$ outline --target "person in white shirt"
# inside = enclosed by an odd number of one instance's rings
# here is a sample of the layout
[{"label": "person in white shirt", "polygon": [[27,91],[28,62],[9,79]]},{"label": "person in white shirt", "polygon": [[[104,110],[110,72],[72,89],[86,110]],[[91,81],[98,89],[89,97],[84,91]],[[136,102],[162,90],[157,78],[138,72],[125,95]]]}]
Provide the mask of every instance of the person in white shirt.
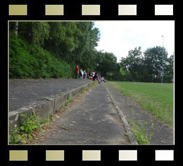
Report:
[{"label": "person in white shirt", "polygon": [[83,71],[84,70],[80,69],[80,78],[83,79]]}]

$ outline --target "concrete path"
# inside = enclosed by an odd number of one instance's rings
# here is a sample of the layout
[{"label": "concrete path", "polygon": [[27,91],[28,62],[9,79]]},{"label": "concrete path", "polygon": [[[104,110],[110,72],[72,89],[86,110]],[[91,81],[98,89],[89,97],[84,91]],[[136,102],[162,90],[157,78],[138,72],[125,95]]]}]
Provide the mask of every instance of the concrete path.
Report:
[{"label": "concrete path", "polygon": [[24,107],[36,101],[38,101],[42,100],[46,97],[48,97],[51,95],[59,94],[70,90],[86,84],[92,81],[88,79],[10,79],[9,82],[9,110],[10,112],[20,108],[23,107]]},{"label": "concrete path", "polygon": [[57,117],[53,128],[48,131],[42,132],[42,141],[37,144],[52,145],[57,145],[55,144],[64,145],[129,145],[130,143],[129,139],[126,132],[123,124],[118,113],[115,108],[104,85],[106,83],[101,83],[92,88],[73,101],[69,109],[60,115],[55,116]]}]

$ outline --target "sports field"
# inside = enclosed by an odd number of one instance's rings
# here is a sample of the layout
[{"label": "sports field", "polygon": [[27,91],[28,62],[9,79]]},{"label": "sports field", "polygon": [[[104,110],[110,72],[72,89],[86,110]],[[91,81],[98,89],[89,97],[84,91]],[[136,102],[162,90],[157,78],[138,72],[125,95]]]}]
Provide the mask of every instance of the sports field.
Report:
[{"label": "sports field", "polygon": [[163,83],[165,84],[157,83],[149,83],[135,82],[137,83],[131,82],[109,81],[108,83],[115,89],[119,91],[124,95],[130,98],[141,106],[144,110],[148,111],[160,120],[166,122],[169,126],[173,127],[173,84],[169,83]]}]

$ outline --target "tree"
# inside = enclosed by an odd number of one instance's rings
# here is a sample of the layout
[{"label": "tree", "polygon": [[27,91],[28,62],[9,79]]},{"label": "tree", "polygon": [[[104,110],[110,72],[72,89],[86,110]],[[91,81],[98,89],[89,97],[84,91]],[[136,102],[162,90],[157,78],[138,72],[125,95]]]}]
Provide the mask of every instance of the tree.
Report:
[{"label": "tree", "polygon": [[20,37],[21,38],[25,40],[28,44],[34,44],[42,46],[44,45],[44,41],[49,38],[50,27],[48,23],[49,22],[19,22],[18,32]]},{"label": "tree", "polygon": [[19,25],[18,21],[14,22],[10,22],[9,25],[9,30],[12,31],[17,35],[18,35],[18,25]]},{"label": "tree", "polygon": [[128,79],[135,81],[140,81],[144,78],[142,78],[143,72],[142,73],[143,65],[143,60],[142,56],[141,47],[137,47],[133,50],[131,50],[128,52],[128,56],[125,58],[121,58],[121,60],[120,64],[123,70],[125,71],[129,71],[130,72],[130,76],[128,73]]},{"label": "tree", "polygon": [[73,50],[78,47],[79,43],[78,36],[82,33],[78,30],[75,22],[49,22],[50,28],[50,35],[48,39],[45,43],[45,47],[43,47],[57,56],[67,61],[75,60],[72,58],[74,58],[72,54]]},{"label": "tree", "polygon": [[96,68],[95,68],[98,73],[99,71],[102,76],[106,76],[109,78],[107,79],[112,79],[113,75],[114,77],[115,72],[120,70],[120,66],[118,65],[117,64],[117,60],[116,56],[112,53],[104,52],[99,51],[97,55],[96,62]]},{"label": "tree", "polygon": [[174,65],[173,67],[174,60],[173,62],[174,56],[172,55],[168,58],[167,58],[165,63],[164,70],[164,82],[171,82],[171,81],[173,78],[173,71]]},{"label": "tree", "polygon": [[83,68],[86,68],[88,66],[93,67],[94,64],[92,63],[95,61],[95,57],[96,53],[95,46],[97,46],[97,41],[99,40],[100,36],[99,30],[96,28],[94,28],[94,23],[92,22],[77,22],[77,24],[76,24],[78,29],[81,33],[81,35],[77,36],[79,41],[78,46],[73,52],[73,53],[75,56],[75,61],[83,66]]},{"label": "tree", "polygon": [[[131,79],[131,75],[129,71],[130,70],[124,70],[121,66],[120,68],[120,72],[121,76],[120,76],[122,81],[130,81]],[[119,65],[120,65],[120,64],[119,63]]]},{"label": "tree", "polygon": [[167,56],[168,54],[164,47],[156,46],[157,47],[149,48],[144,52],[144,62],[147,73],[146,76],[148,81],[159,81],[159,77],[158,76],[155,80],[155,74],[156,76],[158,71],[159,75],[162,71],[162,55],[163,57],[163,64],[164,68],[166,68]]}]

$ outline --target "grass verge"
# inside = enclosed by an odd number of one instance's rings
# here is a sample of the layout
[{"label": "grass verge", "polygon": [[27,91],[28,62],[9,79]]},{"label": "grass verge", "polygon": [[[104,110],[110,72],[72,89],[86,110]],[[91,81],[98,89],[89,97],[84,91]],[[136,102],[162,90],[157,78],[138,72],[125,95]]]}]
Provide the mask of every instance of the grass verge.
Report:
[{"label": "grass verge", "polygon": [[136,82],[138,83],[130,82],[118,82],[120,81],[112,82],[110,80],[109,85],[110,85],[115,89],[119,91],[124,95],[128,97],[137,103],[144,109],[148,111],[158,119],[165,122],[171,127],[173,127],[173,84],[168,84],[168,83],[161,85],[163,84],[155,83],[148,83]]}]

